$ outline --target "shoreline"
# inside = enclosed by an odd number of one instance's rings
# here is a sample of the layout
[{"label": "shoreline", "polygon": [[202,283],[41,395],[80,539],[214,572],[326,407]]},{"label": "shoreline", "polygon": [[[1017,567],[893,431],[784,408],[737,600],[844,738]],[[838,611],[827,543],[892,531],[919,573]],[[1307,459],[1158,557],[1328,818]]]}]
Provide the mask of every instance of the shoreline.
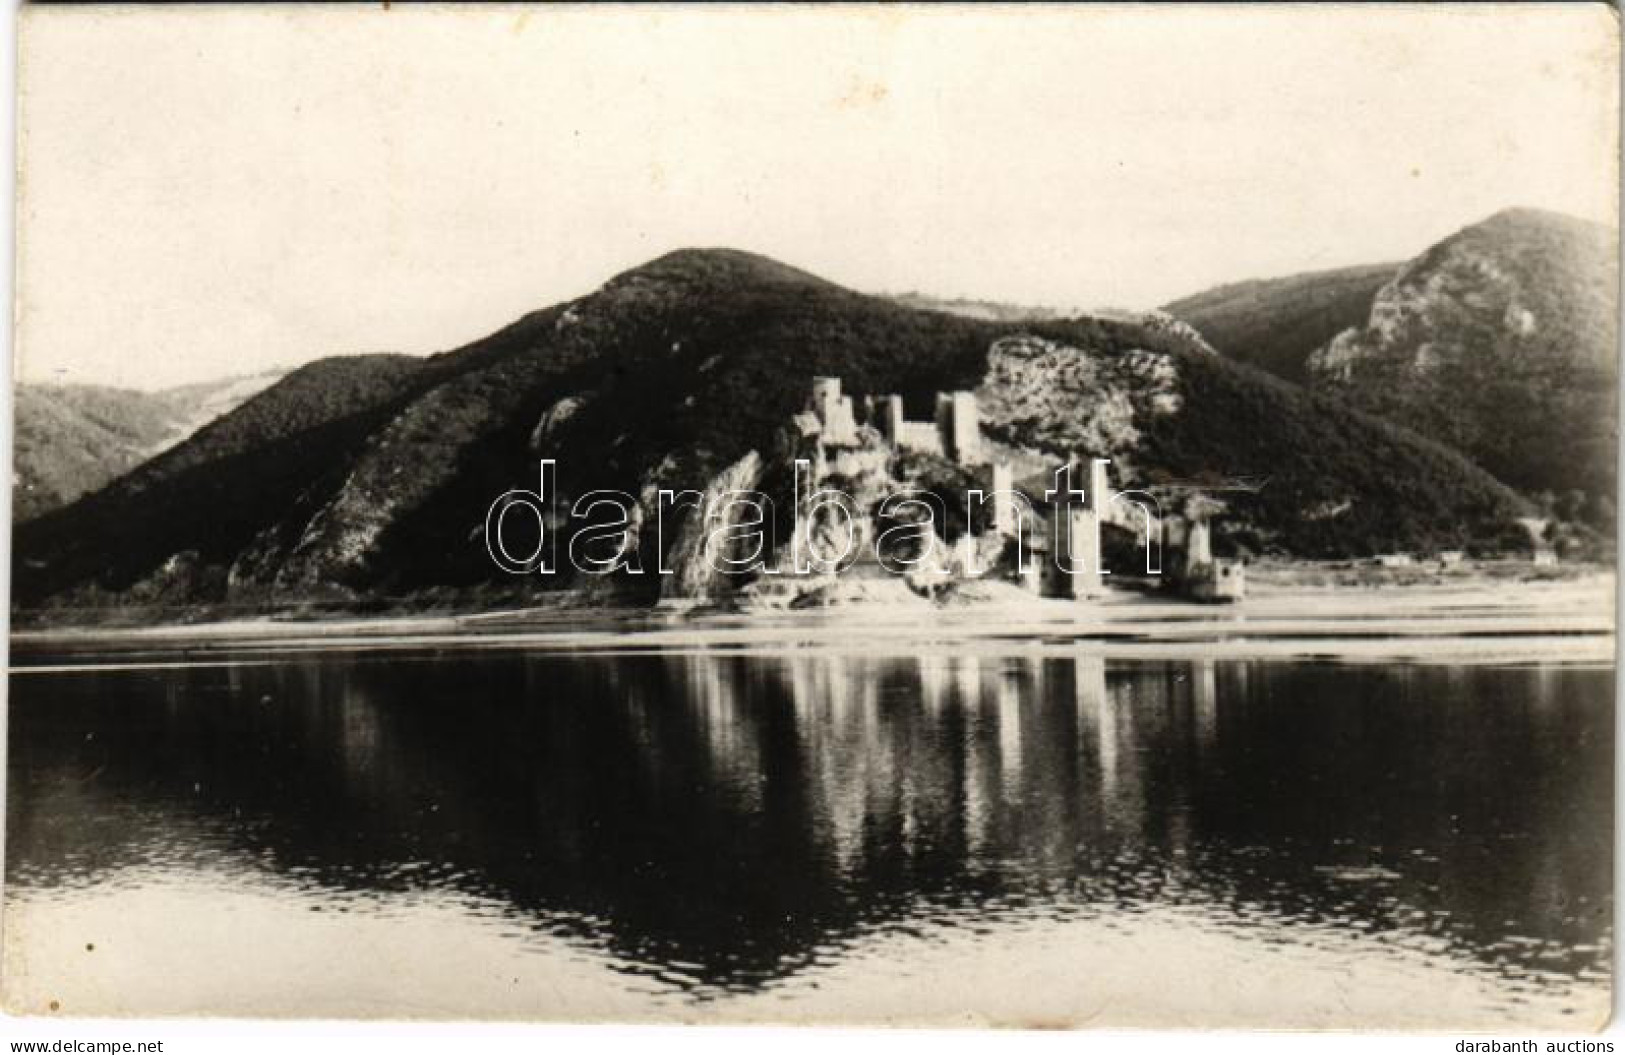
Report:
[{"label": "shoreline", "polygon": [[922,600],[917,603],[864,602],[818,609],[722,611],[700,605],[654,608],[524,608],[464,614],[391,615],[295,620],[275,616],[134,627],[86,626],[15,630],[10,637],[11,653],[15,672],[75,669],[70,659],[137,657],[182,663],[344,651],[367,652],[431,649],[517,649],[561,653],[636,654],[685,651],[886,654],[942,650],[1042,654],[1091,652],[1128,658],[1279,657],[1378,660],[1613,662],[1615,647],[1614,577],[1610,574],[1547,582],[1497,582],[1478,579],[1382,590],[1351,586],[1260,585],[1245,601],[1220,605],[1192,603],[1121,590],[1094,602],[1041,599],[941,607]]}]

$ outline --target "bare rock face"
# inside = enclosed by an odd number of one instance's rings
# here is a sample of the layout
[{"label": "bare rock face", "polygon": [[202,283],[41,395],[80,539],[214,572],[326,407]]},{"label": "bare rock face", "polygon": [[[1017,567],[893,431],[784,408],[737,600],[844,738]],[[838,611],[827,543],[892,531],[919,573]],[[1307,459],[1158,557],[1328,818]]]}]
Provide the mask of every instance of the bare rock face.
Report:
[{"label": "bare rock face", "polygon": [[1456,448],[1504,482],[1526,491],[1612,490],[1617,266],[1613,233],[1597,224],[1533,210],[1509,210],[1454,235],[1406,265],[1377,293],[1365,324],[1343,331],[1309,357],[1309,370],[1314,386]]},{"label": "bare rock face", "polygon": [[1310,355],[1309,368],[1313,379],[1350,381],[1368,364],[1381,365],[1385,358],[1393,364],[1423,376],[1470,352],[1471,338],[1495,340],[1530,336],[1536,328],[1535,315],[1520,305],[1518,282],[1489,249],[1470,243],[1451,243],[1430,267],[1414,261],[1377,292],[1366,326],[1347,329]]},{"label": "bare rock face", "polygon": [[1214,355],[1219,354],[1196,328],[1165,311],[1157,310],[1146,313],[1141,321],[1149,332],[1166,336],[1178,343]]},{"label": "bare rock face", "polygon": [[984,426],[991,437],[1006,445],[1055,453],[1129,459],[1150,419],[1179,411],[1178,370],[1172,355],[1135,349],[1119,355],[1103,355],[1032,336],[998,339],[989,350],[988,369],[978,394]]},{"label": "bare rock face", "polygon": [[593,393],[583,393],[562,398],[553,404],[544,412],[530,436],[529,447],[532,453],[540,455],[547,453],[547,443],[566,423],[592,401]]},{"label": "bare rock face", "polygon": [[[754,491],[761,479],[763,463],[756,451],[752,450],[712,479],[702,493],[699,506],[687,516],[667,558],[672,574],[663,579],[661,600],[676,599],[705,600],[728,592],[728,577],[717,569],[723,556],[717,545],[717,534],[724,525],[722,518],[708,522],[706,511],[720,506],[721,496],[731,491]],[[741,520],[741,513],[725,518],[728,525]]]},{"label": "bare rock face", "polygon": [[[369,438],[335,495],[311,516],[275,574],[277,588],[294,591],[343,586],[364,581],[374,573],[378,543],[385,531],[418,508],[464,469],[463,451],[503,427],[518,397],[478,373],[455,379],[423,395]],[[484,508],[468,514],[474,519]]]},{"label": "bare rock face", "polygon": [[225,575],[222,569],[206,564],[195,550],[187,550],[173,555],[130,590],[131,600],[145,604],[181,604],[195,601],[200,598],[214,600],[224,595]]}]

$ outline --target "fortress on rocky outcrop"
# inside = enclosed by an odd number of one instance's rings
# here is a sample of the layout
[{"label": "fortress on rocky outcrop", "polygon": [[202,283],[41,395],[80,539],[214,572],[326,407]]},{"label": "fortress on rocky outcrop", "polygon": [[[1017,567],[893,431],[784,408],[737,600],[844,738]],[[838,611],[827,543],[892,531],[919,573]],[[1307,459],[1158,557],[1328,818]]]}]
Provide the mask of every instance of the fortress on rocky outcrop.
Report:
[{"label": "fortress on rocky outcrop", "polygon": [[984,442],[976,395],[965,391],[937,393],[934,421],[908,421],[901,395],[866,396],[856,404],[837,377],[815,377],[806,409],[794,417],[797,432],[814,446],[813,488],[820,486],[833,465],[862,456],[868,460],[888,449],[934,455],[972,472],[992,513],[986,530],[975,536],[968,531],[946,548],[943,572],[957,578],[978,578],[1002,569],[1029,591],[1039,595],[1078,599],[1098,598],[1106,591],[1101,530],[1107,523],[1140,535],[1153,570],[1160,575],[1164,542],[1172,542],[1170,581],[1185,595],[1199,600],[1238,600],[1244,589],[1241,565],[1212,557],[1207,517],[1164,517],[1154,498],[1145,492],[1118,492],[1110,486],[1105,458],[1019,475],[1013,460],[1001,457],[997,445]]},{"label": "fortress on rocky outcrop", "polygon": [[[868,396],[862,401],[861,423],[875,429],[885,441],[897,449],[921,452],[944,457],[962,466],[974,466],[983,462],[980,424],[975,394],[962,391],[937,394],[935,419],[931,421],[907,421],[901,395]],[[817,435],[820,444],[828,449],[859,446],[859,421],[852,396],[842,394],[841,379],[833,377],[814,377],[807,411],[797,417],[804,435]]]}]

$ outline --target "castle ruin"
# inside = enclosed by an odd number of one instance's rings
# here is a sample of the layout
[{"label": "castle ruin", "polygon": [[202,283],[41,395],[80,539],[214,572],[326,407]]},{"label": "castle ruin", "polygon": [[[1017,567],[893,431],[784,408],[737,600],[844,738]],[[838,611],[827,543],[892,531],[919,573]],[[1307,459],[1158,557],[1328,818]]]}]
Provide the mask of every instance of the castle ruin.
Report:
[{"label": "castle ruin", "polygon": [[[875,429],[886,442],[897,449],[942,456],[961,466],[975,466],[984,463],[977,403],[973,392],[938,393],[933,420],[913,421],[906,419],[902,396],[894,394],[866,397],[863,402],[862,424]],[[839,377],[814,377],[807,413],[811,417],[801,423],[803,434],[816,434],[824,447],[856,446],[859,441],[857,430],[859,423],[851,396],[843,395]]]},{"label": "castle ruin", "polygon": [[[994,456],[983,441],[976,395],[968,391],[938,392],[933,421],[908,421],[900,394],[864,397],[859,405],[843,391],[840,377],[814,377],[806,409],[794,418],[802,438],[815,441],[815,479],[822,479],[828,464],[826,452],[850,451],[882,441],[893,450],[931,454],[976,471],[985,483],[992,516],[987,534],[1016,546],[1018,552],[1048,553],[1050,560],[1017,559],[1017,581],[1035,594],[1079,600],[1101,597],[1105,592],[1101,528],[1109,523],[1144,533],[1148,548],[1156,538],[1158,553],[1164,526],[1153,501],[1144,502],[1110,488],[1106,458],[1071,464],[1058,474],[1041,474],[1018,480],[1012,462]],[[1212,559],[1206,518],[1176,521],[1177,568],[1182,572],[1172,580],[1186,594],[1201,599],[1236,599],[1241,591],[1240,566]],[[951,550],[951,565],[972,578],[982,573],[977,560],[978,540],[968,535],[957,540]]]}]

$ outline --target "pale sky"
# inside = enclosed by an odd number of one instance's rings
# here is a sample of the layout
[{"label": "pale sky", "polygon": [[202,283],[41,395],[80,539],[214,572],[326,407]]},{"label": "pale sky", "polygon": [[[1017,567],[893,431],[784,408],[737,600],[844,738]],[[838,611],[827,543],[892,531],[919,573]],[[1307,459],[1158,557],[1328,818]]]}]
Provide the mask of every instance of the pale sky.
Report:
[{"label": "pale sky", "polygon": [[22,18],[18,375],[154,388],[356,351],[438,352],[480,337],[530,310],[588,292],[616,273],[680,246],[726,246],[756,250],[865,292],[918,291],[1034,304],[1146,308],[1221,282],[1403,257],[1505,206],[1531,204],[1616,223],[1618,28],[1608,7],[1595,5],[1464,8],[725,9],[25,8]]}]

